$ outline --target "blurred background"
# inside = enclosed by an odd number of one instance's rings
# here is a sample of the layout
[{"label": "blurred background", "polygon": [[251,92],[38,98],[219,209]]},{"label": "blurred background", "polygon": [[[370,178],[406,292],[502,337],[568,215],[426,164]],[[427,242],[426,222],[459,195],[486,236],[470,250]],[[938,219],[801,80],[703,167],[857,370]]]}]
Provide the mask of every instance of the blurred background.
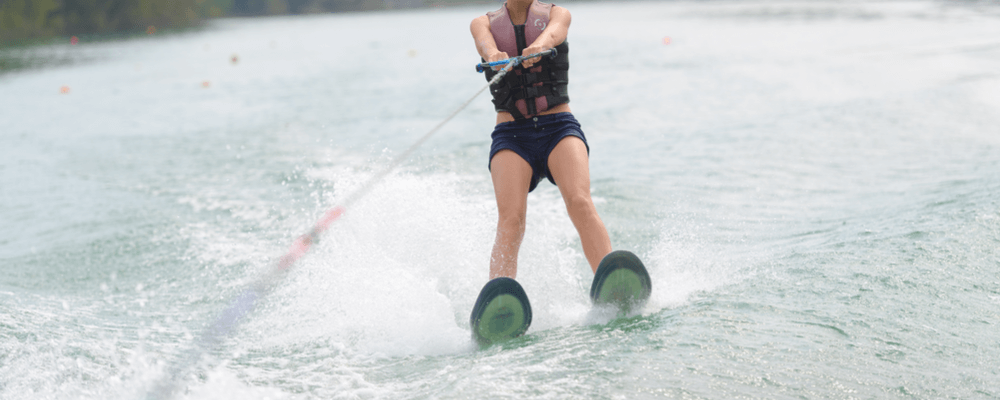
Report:
[{"label": "blurred background", "polygon": [[303,14],[409,8],[464,3],[468,0],[0,0],[0,46],[21,44],[27,41],[63,36],[116,33],[151,33],[158,29],[182,28],[196,26],[207,19],[231,16],[247,16]]}]

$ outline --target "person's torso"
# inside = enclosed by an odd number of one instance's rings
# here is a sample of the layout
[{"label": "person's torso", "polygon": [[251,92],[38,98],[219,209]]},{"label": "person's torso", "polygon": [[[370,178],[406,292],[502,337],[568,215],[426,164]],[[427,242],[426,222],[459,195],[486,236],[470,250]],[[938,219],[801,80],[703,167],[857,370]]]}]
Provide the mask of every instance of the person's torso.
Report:
[{"label": "person's torso", "polygon": [[[556,47],[557,56],[553,58],[544,57],[528,70],[518,66],[491,87],[495,109],[500,113],[508,113],[516,120],[558,112],[568,112],[569,97],[567,92],[568,76],[568,43],[564,42]],[[500,9],[487,14],[490,24],[490,29],[498,49],[512,57],[521,55],[522,51],[537,39],[549,24],[552,5],[535,0],[529,5],[524,25],[516,25],[512,22],[505,2]],[[487,69],[486,79],[490,81],[497,72]]]}]

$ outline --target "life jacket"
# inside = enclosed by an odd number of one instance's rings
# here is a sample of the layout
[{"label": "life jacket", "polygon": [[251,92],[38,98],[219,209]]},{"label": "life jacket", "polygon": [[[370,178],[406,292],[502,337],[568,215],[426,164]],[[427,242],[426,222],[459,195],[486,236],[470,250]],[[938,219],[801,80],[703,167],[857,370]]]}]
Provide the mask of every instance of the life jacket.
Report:
[{"label": "life jacket", "polygon": [[[567,90],[569,64],[568,57],[568,43],[565,41],[556,47],[557,54],[555,58],[544,56],[528,70],[518,64],[498,82],[490,87],[496,111],[507,111],[517,120],[529,118],[558,105],[570,102]],[[505,2],[498,10],[487,13],[490,23],[490,29],[499,50],[506,53],[511,57],[520,56],[525,48],[536,40],[547,26],[549,22],[552,5],[534,0],[529,7],[525,25],[515,25],[511,22]],[[497,72],[489,68],[484,71],[488,82]]]}]

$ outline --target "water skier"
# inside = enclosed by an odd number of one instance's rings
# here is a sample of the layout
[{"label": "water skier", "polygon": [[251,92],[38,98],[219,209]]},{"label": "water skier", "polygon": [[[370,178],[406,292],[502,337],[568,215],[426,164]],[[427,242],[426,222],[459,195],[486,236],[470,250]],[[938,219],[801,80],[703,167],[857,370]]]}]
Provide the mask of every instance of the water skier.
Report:
[{"label": "water skier", "polygon": [[[507,0],[500,9],[474,19],[470,28],[478,51],[484,62],[505,60],[512,57],[532,55],[555,48],[555,56],[528,58],[490,87],[497,116],[490,151],[489,165],[498,207],[498,219],[496,236],[490,259],[490,280],[480,293],[470,319],[474,338],[482,344],[522,335],[531,323],[531,308],[524,290],[516,281],[518,251],[525,231],[527,196],[544,177],[558,186],[569,215],[580,237],[585,256],[596,277],[591,296],[596,301],[595,294],[606,280],[600,272],[633,268],[630,264],[642,264],[635,258],[609,257],[614,265],[604,266],[612,250],[609,236],[590,195],[589,146],[579,123],[571,113],[567,89],[569,62],[567,37],[572,15],[565,8],[532,0]],[[636,280],[637,291],[648,287],[648,276],[642,267],[645,285]],[[500,66],[485,70],[487,80],[491,80]],[[631,291],[617,290],[619,297],[631,295]]]},{"label": "water skier", "polygon": [[519,55],[535,54],[556,47],[557,58],[541,57],[527,60],[491,89],[497,114],[489,162],[499,214],[496,237],[490,261],[490,278],[504,277],[515,278],[517,270],[517,255],[525,229],[527,196],[544,177],[558,186],[570,217],[580,236],[584,253],[592,269],[596,271],[601,259],[611,251],[609,236],[591,198],[588,159],[589,146],[579,124],[571,112],[567,92],[568,46],[566,40],[572,16],[565,8],[532,0],[509,0],[500,9],[474,19],[471,28],[478,52],[485,61],[496,61]]}]

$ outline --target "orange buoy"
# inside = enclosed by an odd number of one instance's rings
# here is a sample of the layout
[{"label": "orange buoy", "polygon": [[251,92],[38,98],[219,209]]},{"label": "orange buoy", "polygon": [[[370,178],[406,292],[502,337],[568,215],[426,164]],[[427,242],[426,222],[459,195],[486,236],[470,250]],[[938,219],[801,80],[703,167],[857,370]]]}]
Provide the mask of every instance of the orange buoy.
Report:
[{"label": "orange buoy", "polygon": [[61,86],[60,91],[61,94],[68,94],[70,93],[70,89],[69,87],[64,85],[65,86]]},{"label": "orange buoy", "polygon": [[668,36],[663,38],[663,43],[664,45],[668,45],[671,44],[671,38]]},{"label": "orange buoy", "polygon": [[210,82],[206,80],[202,82],[202,87],[205,88],[209,88],[210,86]]},{"label": "orange buoy", "polygon": [[77,45],[79,41],[78,37],[76,36],[72,36],[70,39],[70,44],[73,45]]},{"label": "orange buoy", "polygon": [[146,32],[148,35],[152,35],[156,33],[156,29],[155,26],[151,25],[147,28]]}]

